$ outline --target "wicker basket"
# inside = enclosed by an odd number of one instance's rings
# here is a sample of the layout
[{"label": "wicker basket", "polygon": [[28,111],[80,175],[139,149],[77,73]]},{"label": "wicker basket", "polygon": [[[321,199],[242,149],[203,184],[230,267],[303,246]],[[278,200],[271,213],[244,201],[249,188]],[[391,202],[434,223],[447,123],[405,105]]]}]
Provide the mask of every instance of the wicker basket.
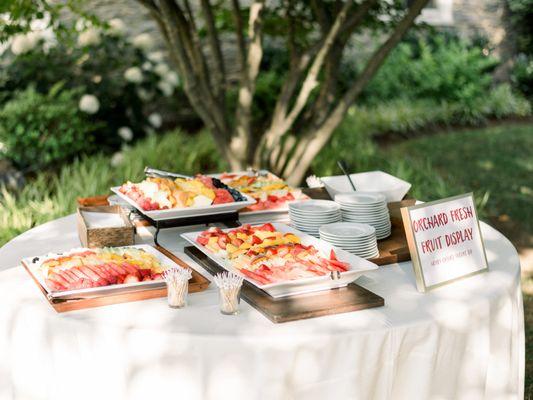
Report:
[{"label": "wicker basket", "polygon": [[[120,206],[93,206],[89,207],[78,207],[77,214],[79,240],[84,247],[94,248],[99,247],[111,247],[133,245],[135,241],[135,229]],[[82,211],[90,212],[117,213],[121,216],[125,223],[125,227],[93,228],[89,228],[83,216]]]}]

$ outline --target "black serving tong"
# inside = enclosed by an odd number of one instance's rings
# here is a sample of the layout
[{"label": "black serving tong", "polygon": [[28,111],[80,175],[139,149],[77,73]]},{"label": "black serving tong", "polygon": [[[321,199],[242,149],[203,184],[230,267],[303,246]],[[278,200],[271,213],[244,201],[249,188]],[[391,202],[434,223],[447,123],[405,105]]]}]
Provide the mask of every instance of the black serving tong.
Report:
[{"label": "black serving tong", "polygon": [[[174,179],[176,178],[193,179],[193,177],[191,176],[164,171],[153,168],[146,166],[144,172],[147,177],[157,177]],[[227,190],[231,194],[235,201],[244,201],[248,199],[235,189],[228,186],[218,179],[216,178],[212,178],[213,184],[216,188],[221,188]]]},{"label": "black serving tong", "polygon": [[341,170],[347,178],[354,192],[355,190],[356,192],[356,188],[347,170],[348,169],[346,164],[343,160],[339,160],[338,159],[337,164]]}]

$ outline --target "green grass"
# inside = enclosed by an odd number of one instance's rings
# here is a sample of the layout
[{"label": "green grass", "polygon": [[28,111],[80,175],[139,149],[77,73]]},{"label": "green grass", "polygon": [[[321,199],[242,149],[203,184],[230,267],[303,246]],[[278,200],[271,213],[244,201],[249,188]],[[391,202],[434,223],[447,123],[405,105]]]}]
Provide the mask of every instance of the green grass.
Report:
[{"label": "green grass", "polygon": [[391,149],[391,157],[408,159],[417,162],[428,162],[448,187],[453,188],[457,192],[465,192],[473,190],[478,196],[488,192],[488,199],[484,213],[494,217],[508,216],[530,234],[533,234],[533,125],[510,125],[485,129],[481,129],[450,133],[446,133],[405,142]]}]

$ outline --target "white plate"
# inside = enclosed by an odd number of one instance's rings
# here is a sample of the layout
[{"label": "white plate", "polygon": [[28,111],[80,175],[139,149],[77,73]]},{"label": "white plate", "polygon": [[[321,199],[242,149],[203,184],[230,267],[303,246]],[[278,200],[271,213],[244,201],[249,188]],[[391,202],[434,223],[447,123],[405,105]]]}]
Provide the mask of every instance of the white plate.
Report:
[{"label": "white plate", "polygon": [[306,201],[298,202],[294,202],[289,205],[289,210],[298,213],[298,212],[306,214],[311,213],[332,213],[336,212],[340,210],[340,205],[333,201],[327,200],[308,200]]},{"label": "white plate", "polygon": [[[139,282],[124,284],[117,284],[105,286],[64,291],[51,291],[46,284],[45,279],[39,271],[41,264],[48,259],[61,256],[66,256],[72,253],[89,250],[88,248],[78,248],[72,249],[67,252],[57,253],[52,253],[37,257],[29,257],[21,260],[28,268],[30,272],[47,292],[48,296],[52,298],[59,298],[63,299],[76,298],[83,296],[95,296],[106,295],[118,292],[122,293],[144,289],[162,288],[166,285],[163,280]],[[143,245],[122,246],[117,248],[134,248],[141,249],[155,256],[162,265],[163,269],[175,267],[176,263],[152,246],[143,244]]]},{"label": "white plate", "polygon": [[346,249],[348,248],[353,249],[358,249],[369,248],[377,246],[377,242],[375,237],[368,241],[360,243],[354,243],[340,242],[333,240],[327,238],[320,234],[320,238],[336,246]]},{"label": "white plate", "polygon": [[135,208],[141,213],[154,220],[163,220],[184,217],[192,217],[206,215],[213,215],[226,213],[240,210],[240,209],[250,205],[255,204],[255,200],[247,195],[242,195],[248,200],[237,202],[227,203],[212,205],[201,207],[194,207],[176,208],[160,210],[146,211],[141,208],[135,201],[119,191],[120,186],[110,188],[112,191]]},{"label": "white plate", "polygon": [[342,214],[337,214],[329,216],[323,216],[325,217],[320,216],[316,216],[312,217],[312,216],[305,217],[289,213],[289,217],[291,217],[291,219],[300,220],[310,221],[314,221],[318,222],[332,220],[338,219],[342,217]]},{"label": "white plate", "polygon": [[[350,177],[354,183],[358,191],[380,193],[386,196],[386,202],[401,201],[411,187],[410,183],[391,175],[381,171],[371,171],[353,174],[350,174]],[[348,192],[352,189],[345,175],[338,176],[329,176],[320,178],[332,198],[338,193]]]},{"label": "white plate", "polygon": [[379,207],[349,207],[341,206],[341,212],[365,213],[379,213],[384,212],[388,213],[389,212],[388,207],[381,206]]},{"label": "white plate", "polygon": [[324,235],[320,232],[320,238],[325,240],[326,241],[331,243],[335,243],[341,246],[358,247],[370,246],[371,244],[376,242],[376,237],[377,236],[373,235],[370,237],[359,240],[351,240],[353,241],[335,239]]},{"label": "white plate", "polygon": [[[362,258],[335,247],[324,241],[301,232],[287,225],[278,223],[272,223],[276,230],[285,233],[293,233],[299,236],[303,245],[314,245],[324,257],[329,258],[329,253],[333,248],[339,260],[350,264],[349,270],[345,272],[340,272],[340,279],[332,280],[329,275],[295,280],[264,285],[261,285],[249,279],[231,265],[230,261],[214,254],[210,250],[196,242],[196,239],[202,231],[186,233],[180,235],[225,269],[241,276],[248,281],[271,296],[276,298],[342,287],[352,282],[368,271],[379,268],[376,265]],[[235,228],[230,228],[223,231],[229,231]]]},{"label": "white plate", "polygon": [[366,206],[375,205],[380,205],[385,204],[386,199],[384,195],[377,193],[373,193],[365,192],[357,191],[359,192],[340,193],[335,195],[334,199],[338,204],[353,205],[359,206],[362,205]]},{"label": "white plate", "polygon": [[329,242],[333,242],[350,246],[357,246],[365,244],[371,242],[376,239],[376,235],[372,233],[372,236],[367,236],[363,238],[351,239],[345,239],[333,236],[324,235],[324,233],[320,232],[320,237]]},{"label": "white plate", "polygon": [[364,237],[370,235],[372,235],[375,231],[371,226],[363,224],[352,223],[338,222],[340,223],[330,224],[321,228],[321,232],[328,235],[344,237],[348,237],[348,236],[353,238],[358,237]]}]

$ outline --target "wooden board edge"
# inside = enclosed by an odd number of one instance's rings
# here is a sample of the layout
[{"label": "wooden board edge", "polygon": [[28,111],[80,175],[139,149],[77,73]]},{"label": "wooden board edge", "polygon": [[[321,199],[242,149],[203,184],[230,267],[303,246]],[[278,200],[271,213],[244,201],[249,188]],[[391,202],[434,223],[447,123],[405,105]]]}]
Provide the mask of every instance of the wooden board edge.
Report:
[{"label": "wooden board edge", "polygon": [[[28,265],[23,260],[21,264],[35,283],[43,295],[48,304],[58,313],[94,308],[102,306],[132,302],[164,297],[168,296],[166,287],[162,288],[139,290],[131,292],[103,295],[95,298],[63,300],[55,301],[48,297],[48,293],[30,270]],[[189,284],[189,293],[196,293],[206,290],[210,284],[210,281],[182,260],[177,257],[167,250],[161,247],[157,249],[179,265],[190,268],[193,276]]]}]

